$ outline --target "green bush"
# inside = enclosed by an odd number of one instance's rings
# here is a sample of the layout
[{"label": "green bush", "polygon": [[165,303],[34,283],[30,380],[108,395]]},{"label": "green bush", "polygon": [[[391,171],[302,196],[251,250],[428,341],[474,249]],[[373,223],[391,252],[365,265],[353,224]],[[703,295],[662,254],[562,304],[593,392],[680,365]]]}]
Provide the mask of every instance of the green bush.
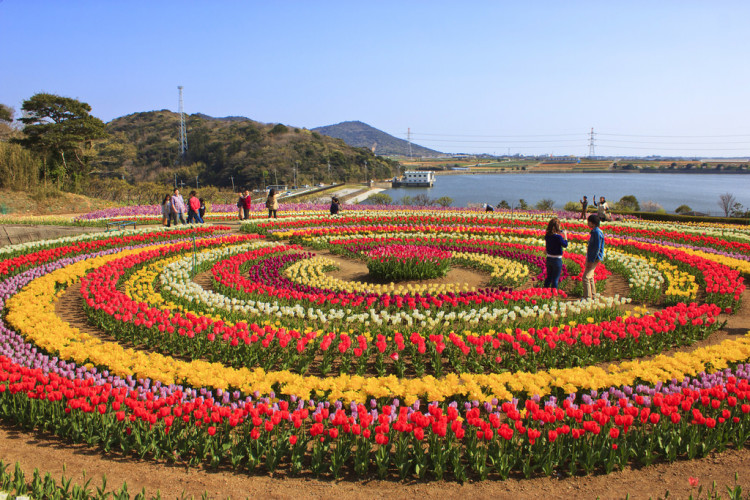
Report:
[{"label": "green bush", "polygon": [[545,198],[540,200],[536,203],[535,208],[538,210],[545,211],[549,211],[554,209],[554,200],[549,199]]},{"label": "green bush", "polygon": [[392,205],[393,201],[391,196],[385,193],[376,193],[369,196],[366,201],[370,204],[377,205]]},{"label": "green bush", "polygon": [[564,210],[568,211],[579,212],[581,209],[581,204],[578,202],[573,201],[569,201],[563,206]]},{"label": "green bush", "polygon": [[621,215],[631,215],[644,220],[664,221],[681,222],[679,223],[692,222],[698,222],[721,223],[740,225],[746,225],[750,224],[750,219],[744,218],[719,217],[699,216],[691,216],[653,212],[641,212],[619,211],[612,212]]}]

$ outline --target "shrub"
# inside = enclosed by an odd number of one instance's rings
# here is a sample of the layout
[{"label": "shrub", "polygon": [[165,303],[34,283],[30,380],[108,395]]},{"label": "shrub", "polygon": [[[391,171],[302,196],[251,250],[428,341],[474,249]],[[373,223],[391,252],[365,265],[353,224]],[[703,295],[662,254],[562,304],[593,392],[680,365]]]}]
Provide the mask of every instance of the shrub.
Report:
[{"label": "shrub", "polygon": [[665,209],[661,205],[656,202],[650,200],[643,203],[641,207],[642,211],[649,212],[666,213]]},{"label": "shrub", "polygon": [[436,204],[442,207],[448,207],[452,205],[454,200],[446,195],[435,200]]},{"label": "shrub", "polygon": [[553,210],[554,206],[554,200],[545,198],[538,201],[535,206],[536,209],[542,211],[549,211]]},{"label": "shrub", "polygon": [[385,193],[377,193],[370,195],[367,199],[368,204],[380,205],[391,205],[393,201],[391,196]]},{"label": "shrub", "polygon": [[683,204],[683,205],[678,206],[674,213],[681,214],[686,214],[693,211],[688,205]]},{"label": "shrub", "polygon": [[638,201],[634,195],[628,195],[622,197],[619,202],[615,204],[616,208],[620,210],[635,211],[640,211],[640,205]]}]

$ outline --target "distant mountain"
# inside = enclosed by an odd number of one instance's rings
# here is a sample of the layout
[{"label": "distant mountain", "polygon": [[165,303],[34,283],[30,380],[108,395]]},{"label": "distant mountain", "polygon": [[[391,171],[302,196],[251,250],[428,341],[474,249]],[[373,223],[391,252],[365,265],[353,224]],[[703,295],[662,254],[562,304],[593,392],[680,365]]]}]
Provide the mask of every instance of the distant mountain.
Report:
[{"label": "distant mountain", "polygon": [[202,113],[197,113],[192,115],[190,115],[204,120],[232,122],[236,122],[253,121],[247,117],[241,116],[214,117]]},{"label": "distant mountain", "polygon": [[[408,141],[395,137],[360,121],[348,121],[337,124],[311,129],[315,132],[332,137],[342,139],[348,146],[369,148],[371,151],[374,147],[374,153],[378,155],[401,155],[406,156],[410,154]],[[433,156],[441,156],[440,152],[411,143],[411,154],[416,157]]]}]

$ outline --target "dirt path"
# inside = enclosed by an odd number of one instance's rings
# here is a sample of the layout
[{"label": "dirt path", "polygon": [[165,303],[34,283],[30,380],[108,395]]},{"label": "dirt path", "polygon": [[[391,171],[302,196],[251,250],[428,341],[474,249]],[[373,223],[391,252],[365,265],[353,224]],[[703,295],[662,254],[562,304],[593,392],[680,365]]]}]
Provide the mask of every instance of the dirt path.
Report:
[{"label": "dirt path", "polygon": [[65,474],[81,484],[83,477],[93,478],[91,487],[101,486],[101,475],[106,475],[109,488],[118,488],[126,481],[131,494],[145,488],[150,497],[160,491],[162,498],[169,499],[193,496],[199,499],[205,491],[211,498],[336,498],[341,500],[371,498],[405,499],[418,498],[440,498],[535,499],[624,498],[627,493],[633,499],[660,498],[669,490],[670,498],[687,498],[691,491],[687,477],[697,477],[705,487],[716,481],[724,494],[724,485],[734,486],[734,473],[739,473],[739,481],[745,491],[750,483],[750,449],[730,450],[697,460],[655,465],[641,469],[627,469],[606,475],[565,478],[545,477],[528,480],[512,478],[506,481],[490,481],[461,484],[446,481],[424,483],[371,480],[367,481],[323,481],[307,478],[270,477],[262,473],[251,475],[227,471],[213,472],[200,468],[188,468],[152,461],[105,454],[82,445],[67,444],[53,436],[22,432],[5,425],[0,425],[0,455],[6,463],[19,462],[27,475],[36,468],[58,479],[63,475],[63,463],[66,467]]},{"label": "dirt path", "polygon": [[[607,475],[566,478],[547,477],[528,480],[516,478],[505,481],[490,481],[462,484],[446,482],[349,481],[321,481],[310,477],[292,478],[283,476],[271,477],[262,472],[255,475],[224,470],[216,472],[115,455],[105,455],[97,449],[65,442],[49,434],[22,432],[7,424],[0,424],[0,457],[7,463],[19,462],[28,476],[36,468],[59,479],[65,466],[67,475],[80,484],[83,477],[94,478],[91,484],[93,488],[101,484],[101,476],[106,474],[109,488],[119,488],[126,480],[131,494],[145,488],[148,495],[155,495],[158,489],[163,498],[199,497],[206,492],[210,498],[297,498],[301,497],[349,499],[374,498],[454,498],[459,497],[505,499],[546,497],[550,499],[609,498],[659,498],[669,491],[670,498],[686,498],[697,491],[688,484],[688,476],[697,477],[705,489],[715,480],[725,496],[725,485],[733,486],[735,472],[739,473],[739,482],[747,492],[750,482],[750,449],[730,450],[698,460],[656,465],[641,469],[628,469]],[[735,315],[721,317],[729,322],[724,329],[702,342],[678,350],[690,350],[702,345],[713,344],[731,336],[743,335],[750,330],[750,290],[743,294],[744,307]],[[80,295],[77,287],[72,287],[57,303],[58,314],[67,321],[107,340],[112,339],[85,323],[86,319],[80,307]],[[361,279],[363,264],[331,255],[342,265],[335,275],[342,279]],[[459,274],[446,277],[452,282],[467,283],[481,288],[487,280],[487,275],[458,268]],[[626,294],[628,285],[621,277],[614,275],[608,283],[604,294]],[[210,273],[205,273],[197,280],[203,286],[210,286]]]}]

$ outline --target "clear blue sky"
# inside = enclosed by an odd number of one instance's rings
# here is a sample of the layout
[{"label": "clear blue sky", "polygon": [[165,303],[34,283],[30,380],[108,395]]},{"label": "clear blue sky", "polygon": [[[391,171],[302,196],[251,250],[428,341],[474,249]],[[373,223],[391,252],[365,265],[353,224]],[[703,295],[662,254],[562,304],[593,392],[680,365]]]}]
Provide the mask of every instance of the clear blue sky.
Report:
[{"label": "clear blue sky", "polygon": [[410,127],[414,143],[451,152],[588,154],[588,129],[595,127],[597,155],[675,154],[709,156],[750,156],[750,2],[742,1],[439,1],[344,1],[0,0],[0,102],[20,109],[22,101],[41,91],[77,98],[92,105],[92,114],[106,121],[132,112],[178,108],[178,85],[184,85],[185,112],[216,116],[241,115],[257,120],[310,128],[358,119],[402,139]]}]

